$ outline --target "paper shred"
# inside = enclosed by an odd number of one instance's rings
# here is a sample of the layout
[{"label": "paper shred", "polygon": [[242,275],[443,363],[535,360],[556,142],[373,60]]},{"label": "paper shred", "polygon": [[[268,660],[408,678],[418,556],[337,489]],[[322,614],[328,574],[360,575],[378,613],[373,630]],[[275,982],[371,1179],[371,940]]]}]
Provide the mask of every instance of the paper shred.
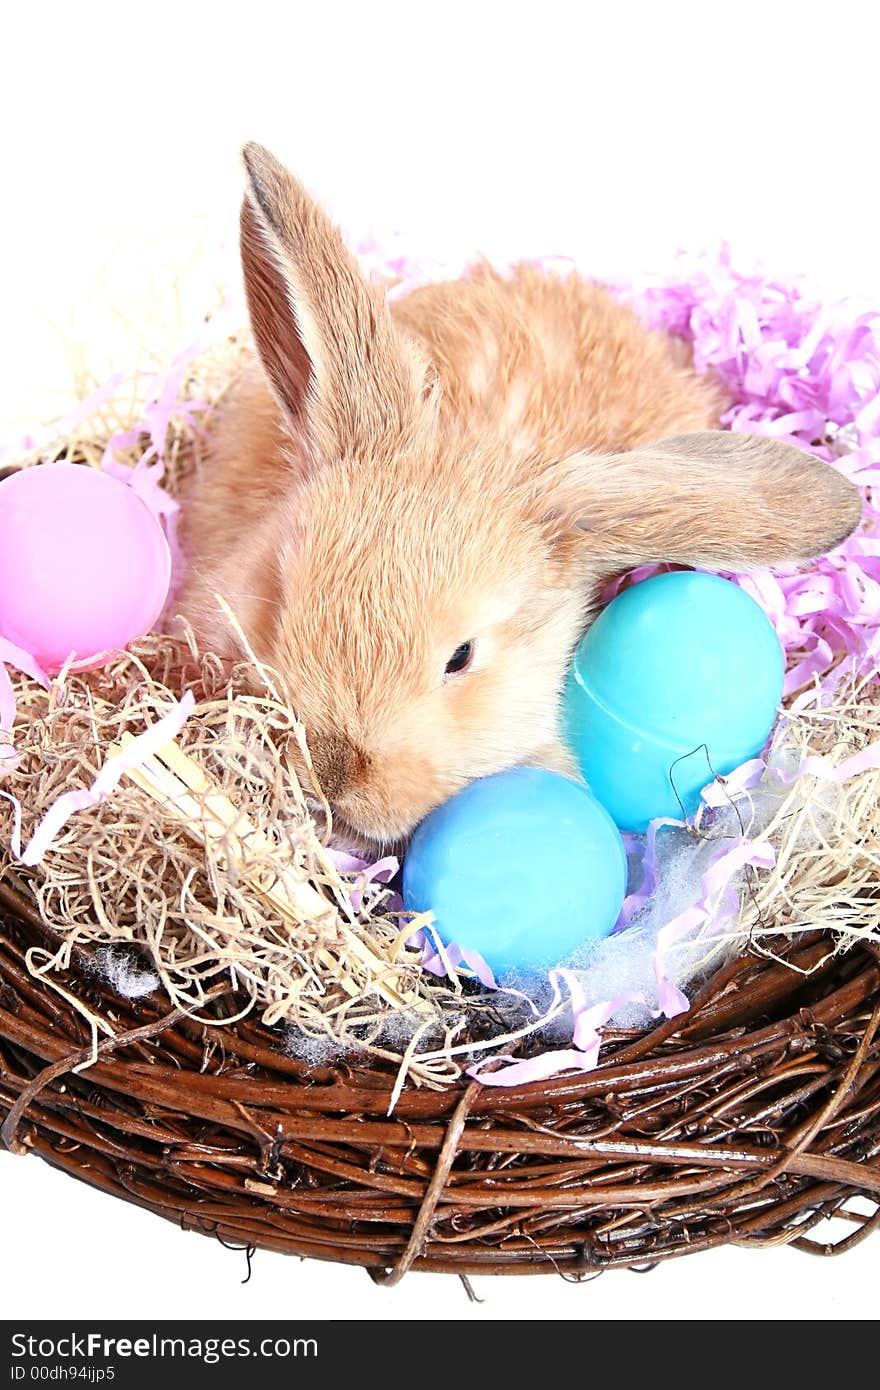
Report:
[{"label": "paper shred", "polygon": [[[518,1061],[506,1054],[485,1059],[468,1070],[467,1074],[487,1086],[509,1087],[549,1079],[569,1072],[585,1073],[595,1068],[596,1060],[590,1054],[571,1049],[548,1051],[527,1059]],[[508,1064],[498,1066],[499,1062]]]},{"label": "paper shred", "polygon": [[4,770],[4,766],[7,770],[15,765],[16,755],[12,740],[16,708],[14,691],[5,665],[0,660],[0,777]]},{"label": "paper shred", "polygon": [[[428,933],[426,932],[421,968],[437,976],[449,976],[452,971],[457,971],[462,965],[469,971],[488,989],[498,989],[497,981],[490,967],[480,954],[453,943],[441,949],[439,943],[433,944]],[[508,993],[519,993],[516,991],[504,991]]]},{"label": "paper shred", "polygon": [[[5,663],[29,676],[44,688],[48,690],[50,683],[49,678],[39,664],[34,656],[12,642],[0,635],[0,664]],[[11,723],[7,725],[6,718],[9,712],[5,707],[0,707],[0,728],[11,729]]]},{"label": "paper shred", "polygon": [[9,839],[10,848],[16,859],[21,859],[21,838],[23,810],[19,798],[10,793],[0,789],[0,798],[11,805],[13,814],[13,824]]},{"label": "paper shred", "polygon": [[45,688],[49,688],[49,679],[34,657],[4,637],[0,636],[0,777],[17,765],[17,755],[12,739],[16,713],[16,705],[13,685],[6,669],[7,665],[26,674]]},{"label": "paper shred", "polygon": [[869,769],[880,768],[880,744],[875,743],[852,755],[839,764],[835,764],[828,758],[815,755],[810,755],[804,759],[798,770],[797,776],[810,775],[831,780],[835,782],[843,782]]},{"label": "paper shred", "polygon": [[763,758],[752,758],[723,777],[718,777],[701,790],[701,799],[707,805],[714,808],[730,805],[736,798],[757,785],[766,772],[767,764]]},{"label": "paper shred", "polygon": [[880,624],[880,513],[876,491],[880,478],[880,314],[864,313],[854,319],[846,304],[823,306],[808,294],[802,280],[743,273],[733,266],[727,246],[717,254],[680,259],[675,273],[666,280],[644,279],[620,292],[648,322],[692,343],[697,369],[717,373],[732,402],[723,420],[729,428],[785,438],[834,464],[865,489],[864,526],[829,555],[812,562],[809,567],[784,566],[772,575],[731,576],[764,606],[776,628],[787,656],[786,695],[818,680],[823,681],[842,658],[852,657],[863,676],[877,673]]},{"label": "paper shred", "polygon": [[642,996],[630,993],[587,1007],[578,1001],[577,996],[572,992],[574,1022],[573,1041],[577,1047],[593,1059],[593,1066],[597,1060],[601,1041],[601,1030],[623,1005],[630,1002],[644,1002]]},{"label": "paper shred", "polygon": [[507,1087],[550,1078],[570,1072],[585,1073],[594,1069],[598,1062],[602,1039],[602,1029],[619,1009],[627,1002],[645,1002],[641,994],[629,994],[588,1006],[584,1002],[583,990],[574,971],[558,970],[550,973],[551,982],[554,986],[554,997],[544,1017],[554,1015],[558,1005],[560,984],[564,984],[571,997],[573,1017],[573,1035],[574,1049],[551,1049],[531,1058],[519,1060],[507,1055],[494,1055],[475,1064],[467,1073],[487,1085]]},{"label": "paper shred", "polygon": [[[362,868],[351,890],[350,896],[351,906],[356,913],[362,910],[366,890],[373,884],[386,884],[394,878],[400,867],[398,859],[393,856],[387,856]],[[385,900],[386,909],[390,911],[402,910],[403,902],[398,894],[387,894]]]},{"label": "paper shred", "polygon": [[672,946],[711,923],[713,931],[718,932],[734,917],[738,907],[738,895],[726,893],[731,881],[746,865],[768,869],[775,863],[775,851],[768,842],[752,842],[744,839],[732,848],[722,847],[713,858],[701,881],[701,895],[698,902],[681,913],[658,931],[653,961],[660,1011],[670,1018],[690,1008],[686,997],[667,972],[666,956]]},{"label": "paper shred", "polygon": [[329,847],[326,851],[328,857],[339,873],[353,873],[362,871],[369,868],[370,861],[359,855]]},{"label": "paper shred", "polygon": [[[388,884],[399,871],[400,861],[394,856],[387,856],[374,862],[360,855],[328,846],[324,852],[340,875],[357,875],[350,889],[349,898],[352,911],[357,914],[363,909],[365,892],[373,883]],[[390,892],[385,894],[383,901],[386,912],[403,911],[403,901],[399,894]]]},{"label": "paper shred", "polygon": [[187,692],[165,715],[135,738],[122,750],[106,760],[90,787],[63,793],[52,805],[42,819],[22,852],[15,851],[22,864],[30,868],[40,862],[72,815],[79,811],[99,804],[113,792],[127,772],[142,765],[144,761],[177,736],[194,707],[194,696]]}]

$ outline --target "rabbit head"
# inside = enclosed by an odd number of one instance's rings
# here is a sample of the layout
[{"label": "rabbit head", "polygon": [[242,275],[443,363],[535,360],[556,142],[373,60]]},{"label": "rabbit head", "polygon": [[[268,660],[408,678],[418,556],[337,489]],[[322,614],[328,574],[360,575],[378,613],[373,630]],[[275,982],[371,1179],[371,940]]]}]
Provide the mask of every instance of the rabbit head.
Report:
[{"label": "rabbit head", "polygon": [[243,550],[238,616],[254,649],[280,673],[286,697],[306,727],[312,770],[294,753],[298,772],[330,801],[337,830],[354,843],[391,844],[405,837],[428,811],[471,779],[526,761],[565,766],[557,735],[559,694],[570,655],[607,577],[641,562],[661,560],[735,570],[796,560],[826,551],[851,531],[860,516],[858,493],[834,469],[797,449],[768,439],[720,432],[680,436],[630,453],[544,458],[532,440],[482,439],[443,412],[443,377],[417,340],[395,325],[383,292],[367,281],[326,216],[291,175],[259,146],[245,148],[249,185],[242,212],[242,256],[251,321],[258,353],[284,420],[287,489]]}]

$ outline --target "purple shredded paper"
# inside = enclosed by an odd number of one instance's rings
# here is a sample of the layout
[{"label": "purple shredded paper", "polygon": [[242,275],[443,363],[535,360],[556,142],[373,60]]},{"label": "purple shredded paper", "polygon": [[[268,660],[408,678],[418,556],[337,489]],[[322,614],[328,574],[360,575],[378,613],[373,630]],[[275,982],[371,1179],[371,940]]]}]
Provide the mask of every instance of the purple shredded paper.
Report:
[{"label": "purple shredded paper", "polygon": [[[810,295],[799,277],[776,278],[735,269],[727,246],[717,256],[681,260],[674,275],[664,280],[642,280],[624,294],[646,321],[691,343],[697,370],[714,371],[733,401],[723,419],[727,428],[780,437],[831,462],[864,490],[864,525],[837,549],[806,568],[791,566],[750,576],[731,576],[766,609],[780,637],[787,656],[786,696],[819,679],[831,687],[840,668],[874,675],[880,656],[880,518],[875,491],[880,483],[880,313],[863,313],[855,317],[845,303],[825,306]],[[840,667],[840,658],[853,658]]]}]

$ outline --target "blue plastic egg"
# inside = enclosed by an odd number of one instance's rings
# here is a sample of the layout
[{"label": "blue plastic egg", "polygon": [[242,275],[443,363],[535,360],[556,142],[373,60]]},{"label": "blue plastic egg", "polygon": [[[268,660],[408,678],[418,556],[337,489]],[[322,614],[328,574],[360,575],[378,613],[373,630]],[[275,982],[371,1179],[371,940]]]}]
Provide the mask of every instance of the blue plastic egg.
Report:
[{"label": "blue plastic egg", "polygon": [[567,681],[563,711],[563,732],[591,789],[621,828],[641,832],[654,817],[678,817],[696,811],[701,789],[717,775],[726,774],[761,751],[772,728],[782,692],[784,663],[780,642],[766,614],[753,599],[734,583],[705,573],[677,572],[656,576],[624,591],[602,612],[579,643]]},{"label": "blue plastic egg", "polygon": [[535,768],[517,768],[473,782],[432,812],[416,829],[402,871],[405,908],[414,912],[432,911],[440,940],[479,953],[497,976],[554,966],[581,944],[609,934],[618,918],[625,892],[627,867],[622,839],[610,816],[585,787],[558,774]]}]

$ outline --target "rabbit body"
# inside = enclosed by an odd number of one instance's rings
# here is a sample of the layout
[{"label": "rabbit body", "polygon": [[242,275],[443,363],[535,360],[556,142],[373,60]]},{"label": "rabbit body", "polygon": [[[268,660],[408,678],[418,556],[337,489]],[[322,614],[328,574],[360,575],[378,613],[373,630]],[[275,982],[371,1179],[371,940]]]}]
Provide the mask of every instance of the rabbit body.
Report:
[{"label": "rabbit body", "polygon": [[469,429],[479,438],[511,439],[527,448],[530,458],[549,461],[580,451],[619,452],[674,434],[716,426],[722,406],[719,390],[708,378],[698,376],[689,365],[684,347],[662,333],[651,332],[606,289],[573,273],[561,275],[523,264],[506,276],[480,265],[465,279],[431,285],[413,291],[391,307],[395,320],[423,345],[441,380],[440,413],[454,428]]},{"label": "rabbit body", "polygon": [[[609,452],[622,451],[672,435],[716,426],[723,406],[716,383],[692,370],[684,346],[662,333],[650,331],[606,289],[575,274],[562,276],[525,264],[505,276],[482,264],[465,278],[420,287],[389,305],[393,320],[423,347],[439,382],[436,421],[459,440],[512,442],[504,457],[512,478],[543,460],[551,461],[582,450]],[[240,563],[239,542],[252,536],[291,490],[291,431],[258,359],[234,382],[223,403],[221,427],[215,433],[209,470],[200,478],[187,507],[185,520],[193,566],[217,566],[228,556],[231,580]],[[453,489],[461,461],[451,452],[446,457]],[[226,644],[234,639],[226,627]]]},{"label": "rabbit body", "polygon": [[388,305],[381,290],[367,283],[330,222],[293,177],[257,146],[244,155],[250,182],[242,213],[242,256],[257,358],[230,387],[215,426],[211,453],[184,508],[184,542],[190,565],[181,608],[203,644],[231,658],[239,651],[236,635],[215,601],[218,592],[230,603],[253,650],[277,672],[284,693],[305,725],[312,766],[292,749],[295,770],[331,803],[337,832],[362,847],[397,843],[435,805],[471,779],[524,761],[571,771],[558,735],[559,696],[568,660],[609,576],[653,559],[737,569],[818,555],[848,534],[861,515],[857,491],[830,467],[784,443],[716,431],[724,402],[716,384],[693,370],[682,344],[646,328],[606,290],[573,274],[557,275],[527,264],[504,276],[481,264],[463,279],[421,287]]}]

